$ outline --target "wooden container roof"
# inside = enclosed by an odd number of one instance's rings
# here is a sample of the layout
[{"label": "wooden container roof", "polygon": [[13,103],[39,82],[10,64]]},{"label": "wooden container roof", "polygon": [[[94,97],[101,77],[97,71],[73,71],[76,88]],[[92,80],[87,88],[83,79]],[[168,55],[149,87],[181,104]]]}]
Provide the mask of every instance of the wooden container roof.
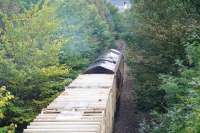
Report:
[{"label": "wooden container roof", "polygon": [[114,75],[98,74],[84,74],[86,75],[81,75],[76,79],[67,87],[65,89],[57,98],[44,109],[42,111],[30,125],[24,131],[24,133],[101,133],[103,126],[102,126],[105,121],[105,111],[107,107],[110,94],[111,94]]}]

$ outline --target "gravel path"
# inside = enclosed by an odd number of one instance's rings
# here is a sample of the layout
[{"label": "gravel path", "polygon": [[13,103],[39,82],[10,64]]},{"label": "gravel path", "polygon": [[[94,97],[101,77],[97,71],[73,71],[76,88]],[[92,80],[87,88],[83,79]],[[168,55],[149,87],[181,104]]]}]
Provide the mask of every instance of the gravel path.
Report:
[{"label": "gravel path", "polygon": [[[132,81],[130,76],[128,76],[129,70],[128,66],[125,63],[125,69],[124,67],[125,72],[124,76],[125,78],[124,82],[124,86],[122,90],[118,104],[118,110],[116,114],[115,120],[114,131],[113,133],[138,133],[139,121],[140,116],[137,109],[136,108],[136,103],[134,102],[133,87],[133,81]],[[120,43],[122,43],[121,40]]]}]

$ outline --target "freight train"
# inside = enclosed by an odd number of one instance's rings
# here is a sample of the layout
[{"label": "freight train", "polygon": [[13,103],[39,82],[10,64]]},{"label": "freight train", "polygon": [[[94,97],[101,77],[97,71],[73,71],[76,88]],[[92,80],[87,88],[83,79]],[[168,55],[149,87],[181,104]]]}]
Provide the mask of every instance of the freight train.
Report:
[{"label": "freight train", "polygon": [[65,89],[58,97],[45,108],[41,112],[30,124],[25,130],[24,128],[24,133],[112,133],[116,109],[117,101],[120,95],[120,91],[123,87],[124,73],[124,57],[122,52],[114,49],[110,49],[110,50],[103,54],[98,58],[87,69],[84,73],[80,75],[70,84]]}]

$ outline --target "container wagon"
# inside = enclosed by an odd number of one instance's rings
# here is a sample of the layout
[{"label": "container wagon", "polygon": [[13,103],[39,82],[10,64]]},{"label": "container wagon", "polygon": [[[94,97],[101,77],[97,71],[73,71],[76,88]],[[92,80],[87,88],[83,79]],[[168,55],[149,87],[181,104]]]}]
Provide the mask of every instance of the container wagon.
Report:
[{"label": "container wagon", "polygon": [[116,105],[121,89],[123,85],[124,63],[124,59],[123,54],[119,51],[112,49],[106,53],[101,56],[91,65],[88,68],[84,73],[80,75],[68,86],[65,89],[57,98],[44,109],[42,111],[26,129],[24,129],[24,133],[112,133],[113,128],[114,116],[116,109]]}]

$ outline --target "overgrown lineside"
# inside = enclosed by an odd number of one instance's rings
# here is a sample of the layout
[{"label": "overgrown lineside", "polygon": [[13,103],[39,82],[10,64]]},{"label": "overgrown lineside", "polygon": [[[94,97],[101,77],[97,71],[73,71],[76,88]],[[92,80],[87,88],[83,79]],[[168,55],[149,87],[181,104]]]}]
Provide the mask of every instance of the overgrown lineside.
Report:
[{"label": "overgrown lineside", "polygon": [[[8,0],[6,1],[0,1],[0,82],[0,132],[21,132],[24,127],[33,119],[40,110],[48,104],[64,87],[66,85],[78,75],[98,54],[111,46],[113,39],[109,29],[109,25],[99,13],[95,3],[87,0],[78,0],[74,1],[70,0],[63,1],[57,0],[53,1],[49,0]],[[106,5],[99,4],[106,9]]]},{"label": "overgrown lineside", "polygon": [[199,119],[199,108],[200,110],[199,101],[199,64],[200,28],[200,17],[198,5],[200,4],[198,0],[185,0],[181,1],[177,0],[165,0],[161,1],[143,0],[134,0],[133,6],[128,15],[130,21],[129,22],[130,27],[127,30],[127,34],[124,36],[129,45],[128,51],[129,63],[132,67],[132,72],[135,76],[134,86],[136,90],[138,107],[141,111],[151,112],[152,119],[144,121],[141,125],[141,132],[153,132],[157,133],[166,132],[181,133],[196,132],[200,132]]}]

